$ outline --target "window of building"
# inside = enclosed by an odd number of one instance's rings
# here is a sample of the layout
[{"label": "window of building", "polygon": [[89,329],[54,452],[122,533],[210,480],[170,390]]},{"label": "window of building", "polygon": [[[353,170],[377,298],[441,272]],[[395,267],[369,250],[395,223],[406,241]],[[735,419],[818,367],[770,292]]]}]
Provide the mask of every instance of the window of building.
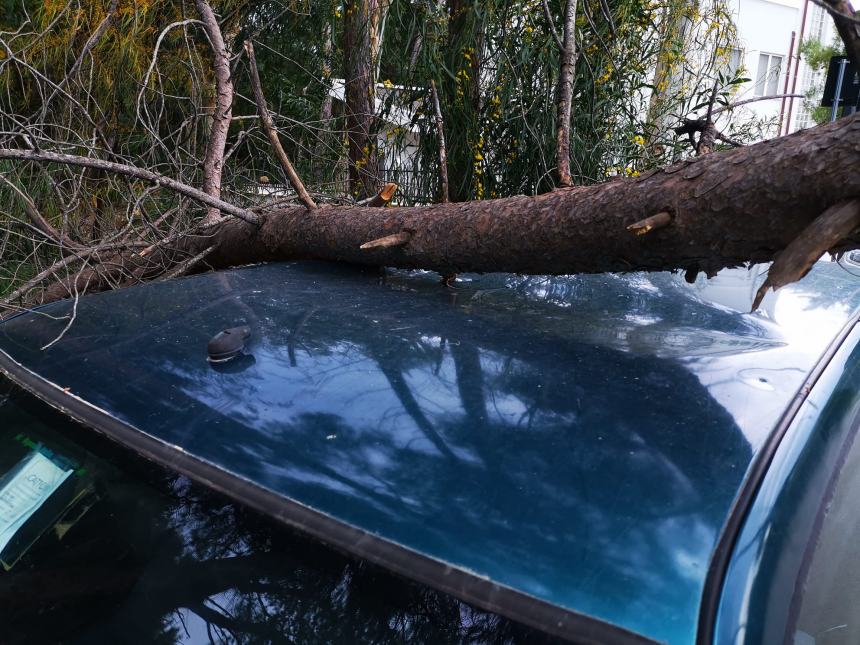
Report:
[{"label": "window of building", "polygon": [[728,66],[729,78],[733,78],[737,76],[741,70],[742,66],[742,51],[737,48],[731,48],[729,55]]},{"label": "window of building", "polygon": [[825,14],[825,10],[817,5],[813,5],[810,9],[811,10],[810,31],[809,35],[810,39],[821,41],[823,37]]},{"label": "window of building", "polygon": [[756,79],[755,91],[754,92],[756,96],[772,95],[777,93],[778,89],[778,82],[782,71],[783,57],[779,55],[763,53],[761,53],[759,57],[758,69]]}]

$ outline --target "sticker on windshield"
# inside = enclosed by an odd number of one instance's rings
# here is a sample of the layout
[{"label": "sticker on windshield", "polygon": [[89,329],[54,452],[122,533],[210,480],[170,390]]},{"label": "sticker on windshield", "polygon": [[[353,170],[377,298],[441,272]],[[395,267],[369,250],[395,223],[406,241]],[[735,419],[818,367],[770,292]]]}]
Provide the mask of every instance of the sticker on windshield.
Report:
[{"label": "sticker on windshield", "polygon": [[27,521],[73,472],[73,470],[64,470],[39,452],[33,452],[19,463],[9,474],[0,481],[3,485],[0,489],[0,554],[4,550],[12,538]]}]

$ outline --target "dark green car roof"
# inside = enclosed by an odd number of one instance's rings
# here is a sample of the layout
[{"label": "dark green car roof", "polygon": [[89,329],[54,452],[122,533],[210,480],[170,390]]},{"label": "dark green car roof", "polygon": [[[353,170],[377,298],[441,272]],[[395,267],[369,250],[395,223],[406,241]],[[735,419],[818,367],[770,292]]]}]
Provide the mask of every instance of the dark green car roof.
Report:
[{"label": "dark green car roof", "polygon": [[[40,396],[131,447],[337,546],[485,607],[565,636],[624,641],[692,642],[711,554],[753,460],[821,356],[860,303],[860,282],[839,265],[820,263],[804,281],[767,298],[760,314],[744,314],[761,279],[758,271],[734,270],[691,286],[671,274],[528,278],[505,275],[468,277],[449,290],[428,274],[380,274],[321,264],[264,265],[192,277],[52,304],[0,324],[0,368]],[[219,366],[207,362],[206,344],[218,331],[241,324],[252,328],[245,355]]]}]

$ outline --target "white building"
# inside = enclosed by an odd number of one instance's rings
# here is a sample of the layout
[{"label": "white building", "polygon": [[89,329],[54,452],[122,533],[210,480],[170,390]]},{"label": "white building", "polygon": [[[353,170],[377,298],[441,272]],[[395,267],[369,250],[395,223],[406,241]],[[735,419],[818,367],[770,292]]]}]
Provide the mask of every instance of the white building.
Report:
[{"label": "white building", "polygon": [[[823,73],[812,72],[799,54],[800,42],[814,39],[828,45],[836,35],[833,22],[824,9],[809,0],[730,0],[741,48],[736,57],[743,62],[745,74],[751,81],[743,85],[735,100],[788,93],[804,94],[812,88],[823,88]],[[774,99],[752,103],[735,114],[736,119],[752,115],[772,120],[774,124],[769,136],[788,133],[813,125],[809,110],[805,108],[803,99]]]}]

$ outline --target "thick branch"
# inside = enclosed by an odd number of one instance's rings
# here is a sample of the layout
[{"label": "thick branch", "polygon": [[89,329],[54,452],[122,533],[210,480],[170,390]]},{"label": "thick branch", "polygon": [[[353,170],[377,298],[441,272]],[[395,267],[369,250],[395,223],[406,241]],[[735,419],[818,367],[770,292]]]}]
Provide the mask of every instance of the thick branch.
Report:
[{"label": "thick branch", "polygon": [[262,126],[279,161],[288,179],[302,202],[310,211],[317,207],[294,168],[286,152],[281,145],[275,126],[267,107],[259,76],[253,45],[250,40],[246,40],[243,44],[249,59],[250,78]]},{"label": "thick branch", "polygon": [[359,248],[363,250],[398,247],[407,244],[411,238],[411,234],[407,232],[402,232],[390,235],[364,243]]},{"label": "thick branch", "polygon": [[376,195],[361,201],[356,205],[374,207],[384,207],[389,203],[395,194],[398,188],[398,184],[389,182],[385,184]]},{"label": "thick branch", "polygon": [[[537,274],[679,269],[712,273],[724,267],[772,260],[792,243],[827,207],[860,197],[860,114],[794,134],[728,151],[716,152],[634,178],[556,190],[548,194],[481,201],[394,208],[322,206],[310,214],[302,205],[259,216],[259,227],[238,219],[225,219],[204,236],[184,236],[165,249],[165,257],[188,258],[218,243],[206,263],[216,268],[263,261],[309,258],[398,267],[432,269],[444,274],[501,271]],[[641,237],[623,229],[664,211],[671,216],[671,224]],[[408,244],[361,250],[364,243],[409,231]],[[853,232],[829,249],[836,251],[860,247],[860,234]],[[57,155],[46,158],[47,153],[14,151],[17,158],[57,161]],[[75,285],[96,284],[85,271]]]},{"label": "thick branch", "polygon": [[[204,193],[220,199],[225,147],[231,121],[234,92],[230,71],[229,56],[218,21],[207,0],[196,0],[196,5],[211,46],[213,55],[213,69],[215,77],[215,101],[209,139],[203,164],[203,177],[202,188]],[[206,218],[206,223],[212,223],[220,217],[219,209],[211,206]]]},{"label": "thick branch", "polygon": [[217,210],[221,210],[250,224],[256,224],[259,220],[257,215],[245,209],[230,204],[183,183],[148,170],[128,165],[105,161],[100,159],[36,150],[4,149],[0,147],[0,159],[20,160],[46,163],[58,163],[81,167],[93,168],[116,174],[137,178],[167,188]]},{"label": "thick branch", "polygon": [[822,0],[821,2],[829,11],[833,18],[836,29],[845,46],[847,54],[856,71],[860,69],[860,29],[852,6],[848,0]]},{"label": "thick branch", "polygon": [[[208,260],[215,267],[267,260],[312,258],[435,270],[447,273],[505,271],[536,274],[679,269],[712,272],[727,266],[772,260],[829,205],[860,196],[860,145],[860,114],[784,137],[729,151],[716,152],[635,178],[558,190],[539,196],[387,209],[322,206],[310,218],[302,207],[275,211],[262,218],[260,230],[237,221],[227,221],[213,235],[222,245]],[[643,236],[632,235],[623,229],[663,211],[672,214],[671,225]],[[376,250],[372,255],[358,248],[364,243],[404,231],[411,231],[409,245]],[[842,246],[857,246],[860,239],[849,238]]]},{"label": "thick branch", "polygon": [[667,226],[671,223],[672,218],[670,213],[666,211],[662,211],[658,213],[628,226],[627,229],[638,236],[645,235],[654,230],[658,230]]}]

